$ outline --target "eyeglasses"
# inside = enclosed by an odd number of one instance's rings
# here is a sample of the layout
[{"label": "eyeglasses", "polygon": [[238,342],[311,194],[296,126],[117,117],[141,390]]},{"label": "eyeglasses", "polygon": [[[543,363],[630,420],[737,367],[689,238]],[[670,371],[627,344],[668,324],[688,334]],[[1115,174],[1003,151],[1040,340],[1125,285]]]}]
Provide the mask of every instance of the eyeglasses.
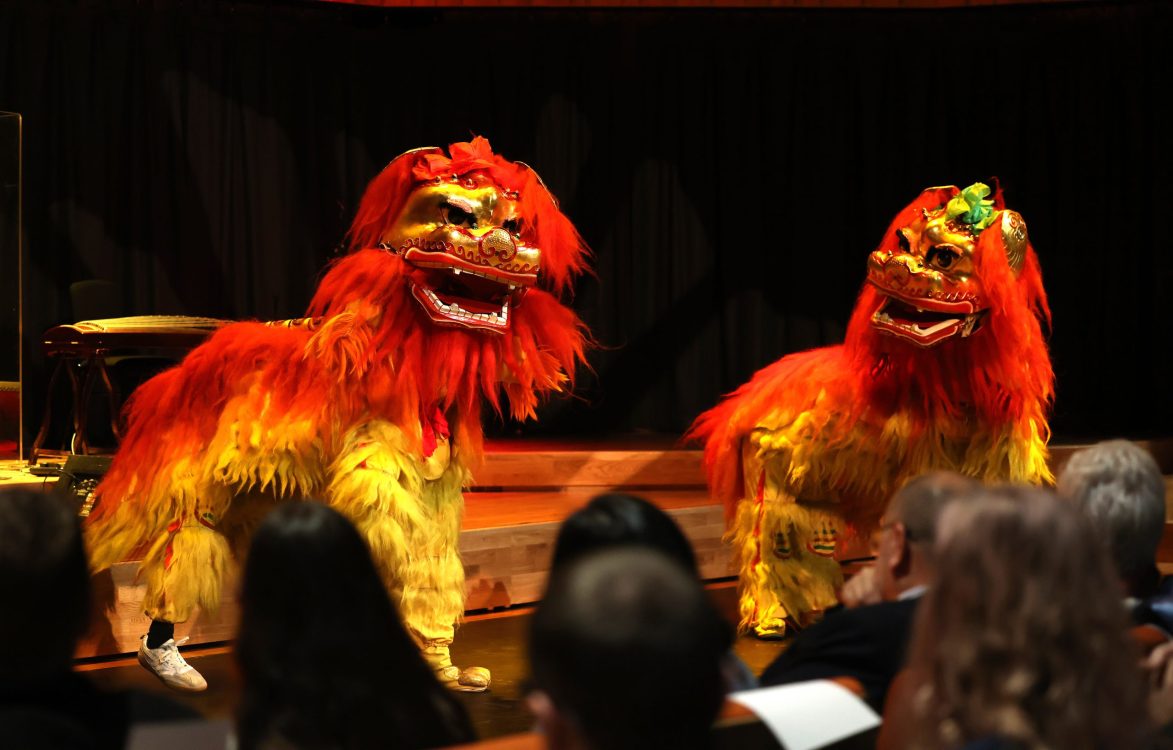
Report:
[{"label": "eyeglasses", "polygon": [[[903,522],[893,520],[885,522],[881,519],[881,523],[871,535],[870,540],[870,547],[873,555],[877,554],[881,543],[884,532],[899,525]],[[906,528],[905,533],[905,540],[911,540]]]},{"label": "eyeglasses", "polygon": [[889,521],[885,522],[882,520],[880,525],[872,534],[870,538],[870,545],[873,556],[877,553],[884,532],[899,525],[903,527],[903,538],[906,543],[916,542],[919,541],[918,535],[914,534],[902,521]]}]

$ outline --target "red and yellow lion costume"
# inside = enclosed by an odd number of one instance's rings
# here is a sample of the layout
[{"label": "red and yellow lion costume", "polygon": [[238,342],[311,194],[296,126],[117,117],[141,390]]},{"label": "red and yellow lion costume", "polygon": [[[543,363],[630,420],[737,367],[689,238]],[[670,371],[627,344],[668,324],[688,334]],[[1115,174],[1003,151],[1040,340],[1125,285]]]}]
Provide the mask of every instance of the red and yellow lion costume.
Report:
[{"label": "red and yellow lion costume", "polygon": [[351,252],[334,263],[321,282],[303,320],[274,324],[242,322],[221,329],[176,367],[153,378],[136,391],[127,407],[127,434],[103,482],[87,528],[93,566],[99,571],[141,551],[146,613],[154,619],[183,622],[197,605],[215,609],[233,552],[242,553],[252,527],[273,504],[286,499],[318,499],[346,514],[364,535],[405,622],[442,678],[452,684],[464,677],[449,659],[449,646],[464,603],[464,574],[457,548],[463,505],[461,490],[482,457],[482,406],[530,419],[541,397],[565,389],[585,351],[586,327],[557,297],[585,267],[588,250],[533,169],[494,154],[485,138],[469,142],[411,151],[393,160],[368,186],[348,235]]},{"label": "red and yellow lion costume", "polygon": [[1053,374],[1041,326],[1051,321],[1040,270],[1021,215],[1005,209],[1000,192],[988,201],[989,188],[979,183],[961,192],[955,187],[929,188],[897,215],[868,262],[867,282],[854,309],[843,345],[791,354],[756,373],[753,379],[696,420],[690,435],[705,441],[705,464],[711,489],[725,504],[741,568],[741,626],[764,637],[778,636],[834,603],[843,577],[833,554],[845,530],[865,535],[875,528],[891,494],[910,478],[932,469],[949,469],[982,479],[1038,483],[1053,480],[1047,464],[1047,410],[1053,395]]}]

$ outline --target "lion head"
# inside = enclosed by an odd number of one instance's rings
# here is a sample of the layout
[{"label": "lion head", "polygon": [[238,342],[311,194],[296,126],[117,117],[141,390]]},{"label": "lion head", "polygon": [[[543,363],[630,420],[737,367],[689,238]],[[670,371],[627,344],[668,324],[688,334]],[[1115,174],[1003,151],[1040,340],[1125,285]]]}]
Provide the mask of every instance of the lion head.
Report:
[{"label": "lion head", "polygon": [[511,312],[528,292],[540,283],[558,293],[585,267],[585,246],[536,172],[524,163],[508,161],[493,152],[487,139],[478,136],[470,142],[452,144],[448,154],[437,148],[414,149],[393,160],[373,182],[364,196],[349,234],[351,249],[378,247],[405,260],[412,295],[433,324],[505,334],[510,328]]},{"label": "lion head", "polygon": [[588,340],[584,325],[559,297],[585,269],[589,251],[535,170],[494,153],[487,139],[478,136],[470,142],[452,144],[447,151],[432,147],[410,150],[391,161],[368,185],[348,233],[349,253],[335,261],[316,292],[308,314],[338,332],[318,331],[318,357],[338,359],[335,372],[362,376],[365,400],[374,410],[456,408],[470,423],[477,420],[482,399],[498,411],[502,391],[515,418],[531,418],[542,395],[560,391],[573,375]]},{"label": "lion head", "polygon": [[931,210],[923,205],[910,221],[897,221],[889,237],[868,258],[868,281],[885,297],[870,322],[877,330],[923,347],[933,346],[952,337],[968,337],[978,329],[991,304],[979,271],[979,255],[994,254],[1003,256],[1008,267],[1016,276],[1022,269],[1028,245],[1025,221],[1016,211],[995,210],[988,186],[979,182],[960,192],[955,188],[932,188],[925,192],[941,203]]},{"label": "lion head", "polygon": [[927,414],[974,409],[987,421],[1016,420],[1028,414],[1042,425],[1042,410],[1053,394],[1053,375],[1043,329],[1051,320],[1040,268],[1021,215],[1005,207],[1000,190],[978,183],[963,190],[953,186],[928,188],[897,214],[877,248],[868,256],[866,281],[848,327],[846,347],[867,377],[874,398]]}]

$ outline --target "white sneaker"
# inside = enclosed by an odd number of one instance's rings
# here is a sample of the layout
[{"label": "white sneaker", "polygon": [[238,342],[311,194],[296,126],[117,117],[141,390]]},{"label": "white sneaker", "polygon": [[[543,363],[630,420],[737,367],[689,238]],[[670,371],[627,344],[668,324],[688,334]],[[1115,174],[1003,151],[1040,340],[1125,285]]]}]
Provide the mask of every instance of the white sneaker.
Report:
[{"label": "white sneaker", "polygon": [[197,670],[188,664],[178,650],[178,646],[186,642],[188,638],[181,639],[178,643],[173,639],[169,639],[159,647],[153,649],[146,647],[147,637],[145,634],[141,639],[138,660],[143,667],[157,676],[163,683],[172,688],[184,691],[197,692],[206,690],[207,682]]}]

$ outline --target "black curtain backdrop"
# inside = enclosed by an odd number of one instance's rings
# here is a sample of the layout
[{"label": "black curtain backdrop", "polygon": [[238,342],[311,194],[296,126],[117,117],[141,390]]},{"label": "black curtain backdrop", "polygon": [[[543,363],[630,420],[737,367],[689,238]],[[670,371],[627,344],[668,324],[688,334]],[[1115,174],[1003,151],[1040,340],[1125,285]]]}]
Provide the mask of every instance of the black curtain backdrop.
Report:
[{"label": "black curtain backdrop", "polygon": [[269,319],[299,315],[340,240],[367,180],[400,151],[484,134],[506,156],[535,164],[595,251],[597,277],[580,283],[574,303],[601,343],[573,398],[552,403],[538,426],[498,425],[496,433],[579,435],[641,431],[678,433],[723,394],[784,353],[840,341],[871,251],[894,213],[926,186],[1000,177],[1010,205],[1025,214],[1055,312],[1051,345],[1059,384],[1053,424],[1059,438],[1169,434],[1173,421],[1173,258],[1169,229],[1173,152],[1164,101],[1170,94],[1171,15],[1163,3],[1088,3],[926,10],[481,10],[405,11],[306,3],[39,0],[0,5],[0,108],[25,114],[27,402],[39,408],[48,371],[36,348],[36,333],[73,319],[67,286],[96,277],[118,284],[127,314],[180,314]]}]

